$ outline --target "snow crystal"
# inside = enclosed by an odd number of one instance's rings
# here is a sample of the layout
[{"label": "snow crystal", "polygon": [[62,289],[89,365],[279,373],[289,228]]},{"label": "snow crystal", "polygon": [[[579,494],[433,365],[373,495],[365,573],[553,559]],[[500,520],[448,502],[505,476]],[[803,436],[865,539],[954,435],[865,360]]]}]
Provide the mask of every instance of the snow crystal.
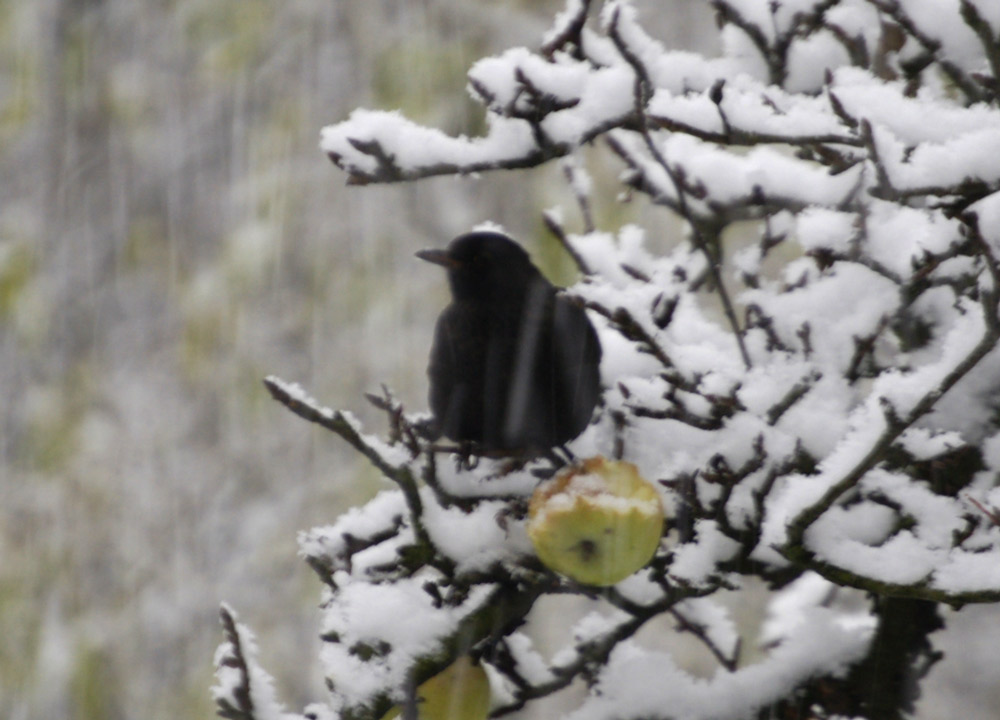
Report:
[{"label": "snow crystal", "polygon": [[358,109],[345,121],[322,129],[320,146],[323,151],[336,158],[350,172],[374,174],[380,165],[376,156],[359,148],[373,142],[378,143],[382,154],[391,158],[394,164],[404,172],[414,172],[423,167],[450,164],[461,166],[496,163],[511,158],[524,156],[534,149],[535,143],[529,124],[523,121],[492,116],[488,134],[482,138],[451,137],[440,131],[413,123],[397,112],[377,111]]},{"label": "snow crystal", "polygon": [[[712,198],[715,203],[724,204],[752,196],[760,192],[807,205],[836,205],[844,201],[855,189],[859,169],[852,169],[836,175],[830,175],[826,169],[804,163],[784,152],[768,146],[755,147],[744,155],[737,155],[719,147],[685,134],[676,133],[668,135],[662,144],[662,152],[670,165],[684,167],[690,183],[712,188]],[[658,166],[651,164],[647,169],[669,197],[676,194],[672,184],[664,176],[662,169],[655,171]]]},{"label": "snow crystal", "polygon": [[940,97],[930,97],[926,93],[911,97],[907,94],[905,83],[899,82],[886,82],[858,68],[842,67],[835,72],[833,91],[848,115],[858,119],[866,119],[875,127],[881,128],[905,146],[914,146],[922,142],[940,143],[996,125],[1000,116],[1000,111],[984,104],[966,107],[948,102],[942,102]]},{"label": "snow crystal", "polygon": [[773,645],[795,636],[805,627],[810,609],[823,605],[837,586],[815,573],[807,572],[781,591],[773,596],[768,604],[768,612],[760,633],[760,641],[763,646]]},{"label": "snow crystal", "polygon": [[958,549],[952,550],[948,555],[946,563],[942,563],[935,573],[931,583],[932,587],[954,593],[984,591],[993,591],[1000,586],[1000,565],[997,561],[997,549],[995,545],[992,552],[969,553]]},{"label": "snow crystal", "polygon": [[827,72],[850,61],[847,51],[843,44],[830,33],[816,33],[792,43],[789,49],[787,64],[788,70],[784,86],[788,91],[806,93],[815,91],[824,86]]},{"label": "snow crystal", "polygon": [[554,16],[553,27],[545,33],[542,39],[542,45],[546,46],[555,41],[560,35],[566,31],[573,21],[580,13],[584,9],[583,0],[567,0],[566,6]]},{"label": "snow crystal", "polygon": [[1000,152],[1000,116],[995,115],[991,118],[992,126],[982,127],[958,135],[954,132],[949,139],[934,143],[926,142],[919,145],[911,151],[885,127],[877,128],[875,135],[879,151],[886,150],[882,158],[892,184],[896,189],[915,189],[957,185],[965,181],[980,181],[994,185],[1000,177],[1000,169],[994,160]]},{"label": "snow crystal", "polygon": [[[856,339],[872,335],[886,317],[892,315],[900,301],[898,286],[887,278],[859,264],[839,262],[803,287],[795,287],[787,292],[776,294],[772,288],[750,289],[740,295],[744,302],[758,305],[774,322],[774,327],[780,337],[795,338],[804,326],[810,327],[810,341],[816,358],[821,359],[825,365],[832,365],[831,372],[840,375],[850,366],[854,356]],[[787,274],[793,274],[798,266],[794,263],[788,266]],[[794,282],[800,278],[790,277],[790,281]]]},{"label": "snow crystal", "polygon": [[580,144],[595,127],[620,123],[632,110],[634,102],[629,71],[621,66],[586,73],[584,87],[575,106],[549,114],[542,123],[542,128],[552,141],[573,146]]},{"label": "snow crystal", "polygon": [[265,378],[267,382],[274,385],[287,394],[292,400],[300,403],[313,409],[325,417],[330,418],[334,417],[334,412],[328,407],[323,406],[314,398],[299,384],[294,382],[288,382],[274,375],[270,375]]},{"label": "snow crystal", "polygon": [[516,631],[507,636],[506,643],[517,664],[517,671],[520,676],[533,685],[539,685],[552,680],[552,673],[543,657],[536,651],[530,637],[524,633]]},{"label": "snow crystal", "polygon": [[[983,51],[981,43],[962,17],[959,0],[907,0],[905,7],[906,14],[921,32],[941,44],[940,52],[950,60],[967,70],[981,70],[983,62]],[[995,17],[996,13],[995,9],[986,15]]]},{"label": "snow crystal", "polygon": [[[978,309],[969,307],[965,312],[956,314],[956,319],[946,335],[940,340],[940,360],[924,365],[909,373],[889,372],[884,373],[876,379],[873,390],[890,403],[897,415],[904,417],[930,392],[936,391],[955,367],[967,357],[982,339],[985,331],[984,319]],[[963,310],[967,303],[959,300],[958,307]]]},{"label": "snow crystal", "polygon": [[360,538],[371,537],[393,526],[398,518],[404,517],[407,511],[403,494],[397,490],[388,490],[379,493],[365,505],[351,508],[337,519],[336,524],[316,528],[300,533],[298,539],[300,555],[304,557],[324,557],[334,558],[346,550],[348,537]]},{"label": "snow crystal", "polygon": [[[615,494],[609,490],[608,481],[601,475],[580,473],[573,475],[568,483],[559,491],[549,496],[544,504],[539,506],[536,522],[540,524],[545,523],[547,514],[563,513],[571,511],[579,502],[591,508],[600,508],[616,514],[638,513],[644,515],[660,515],[661,507],[658,499]],[[550,479],[549,483],[557,481]]]},{"label": "snow crystal", "polygon": [[423,521],[433,544],[440,553],[456,562],[456,568],[459,573],[486,570],[492,565],[503,560],[513,559],[520,555],[532,555],[533,551],[522,521],[504,518],[508,503],[499,501],[485,501],[478,503],[474,509],[467,511],[454,507],[446,509],[437,504],[429,490],[425,489],[422,494],[425,499]]},{"label": "snow crystal", "polygon": [[906,452],[918,460],[928,460],[964,444],[960,434],[953,432],[936,432],[928,428],[910,427],[896,441]]},{"label": "snow crystal", "polygon": [[624,622],[628,622],[630,616],[620,610],[614,609],[605,612],[593,611],[588,613],[573,624],[573,643],[556,651],[553,655],[551,662],[551,666],[570,665],[578,659],[579,648],[591,641],[595,640],[614,632],[617,627]]},{"label": "snow crystal", "polygon": [[740,641],[740,635],[728,609],[711,597],[692,598],[677,604],[674,609],[690,623],[701,627],[711,642],[724,653],[731,656],[735,653]]},{"label": "snow crystal", "polygon": [[860,485],[866,493],[887,497],[899,505],[901,513],[917,522],[912,532],[929,548],[950,548],[955,534],[961,531],[965,523],[961,516],[964,509],[958,499],[934,493],[927,484],[915,481],[908,475],[876,469],[867,474]]},{"label": "snow crystal", "polygon": [[674,560],[670,567],[670,575],[694,585],[698,585],[707,582],[708,578],[716,572],[716,565],[729,559],[739,550],[739,544],[722,533],[714,521],[699,518],[695,524],[695,540],[678,546],[675,550]]},{"label": "snow crystal", "polygon": [[979,227],[984,237],[993,247],[996,254],[1000,248],[1000,191],[991,194],[971,205],[969,211],[974,212],[978,218]]}]

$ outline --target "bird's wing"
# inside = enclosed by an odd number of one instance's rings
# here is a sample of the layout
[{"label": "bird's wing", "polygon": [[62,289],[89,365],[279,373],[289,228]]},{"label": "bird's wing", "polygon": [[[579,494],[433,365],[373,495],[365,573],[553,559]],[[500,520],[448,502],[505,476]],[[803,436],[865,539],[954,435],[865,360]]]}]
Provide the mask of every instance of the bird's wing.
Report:
[{"label": "bird's wing", "polygon": [[441,314],[437,322],[428,366],[429,388],[429,402],[438,430],[453,439],[475,438],[478,426],[476,418],[482,414],[482,410],[473,406],[482,395],[482,372],[486,343],[484,321],[472,307],[463,303],[452,303]]},{"label": "bird's wing", "polygon": [[553,317],[554,355],[558,369],[559,391],[565,406],[571,408],[571,414],[576,432],[583,431],[600,396],[599,365],[602,353],[600,344],[593,326],[580,304],[566,296],[561,294],[556,296]]}]

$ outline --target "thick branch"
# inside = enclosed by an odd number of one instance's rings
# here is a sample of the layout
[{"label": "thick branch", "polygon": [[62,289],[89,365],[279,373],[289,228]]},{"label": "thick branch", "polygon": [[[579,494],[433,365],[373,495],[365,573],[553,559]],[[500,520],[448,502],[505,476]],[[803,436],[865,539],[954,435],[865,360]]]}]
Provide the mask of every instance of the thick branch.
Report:
[{"label": "thick branch", "polygon": [[815,554],[805,546],[805,533],[834,503],[861,480],[867,472],[883,461],[889,448],[905,430],[934,408],[939,399],[986,356],[996,345],[1000,335],[1000,322],[997,317],[997,279],[1000,275],[993,258],[984,249],[983,262],[988,266],[992,288],[982,290],[981,307],[984,317],[984,332],[979,341],[934,387],[928,390],[904,417],[897,417],[893,408],[886,406],[886,427],[859,462],[826,490],[822,497],[799,513],[789,524],[787,541],[782,551],[786,557],[814,570],[837,583],[882,592],[949,602],[979,602],[1000,597],[1000,589],[965,593],[950,593],[925,587],[919,584],[901,586],[858,575],[816,559]]}]

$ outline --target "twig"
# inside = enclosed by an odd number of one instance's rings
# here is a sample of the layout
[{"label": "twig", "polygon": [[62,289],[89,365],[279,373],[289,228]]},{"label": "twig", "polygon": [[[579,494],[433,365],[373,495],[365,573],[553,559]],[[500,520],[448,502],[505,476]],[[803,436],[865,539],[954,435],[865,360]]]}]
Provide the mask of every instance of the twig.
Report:
[{"label": "twig", "polygon": [[646,105],[651,94],[652,82],[642,61],[628,46],[619,31],[620,12],[616,10],[609,24],[608,32],[617,49],[636,74],[635,87],[635,113],[639,126],[639,131],[650,154],[666,173],[675,187],[678,208],[691,227],[693,244],[704,253],[726,317],[734,334],[741,357],[746,368],[752,368],[752,363],[744,341],[744,332],[737,319],[734,307],[721,275],[721,247],[718,242],[710,243],[705,234],[704,223],[698,220],[688,206],[683,181],[677,171],[669,165],[651,137],[646,116]]},{"label": "twig", "polygon": [[[703,596],[718,589],[712,586],[710,589],[688,589],[680,590],[675,588],[659,601],[648,605],[639,606],[620,597],[613,590],[601,591],[600,596],[629,613],[630,617],[598,637],[590,639],[578,645],[573,659],[551,668],[552,680],[536,685],[525,684],[515,688],[515,699],[511,702],[496,708],[490,713],[490,718],[498,718],[521,710],[532,700],[548,696],[569,686],[576,678],[586,675],[593,668],[603,667],[618,644],[632,636],[650,619],[662,613],[684,599]],[[581,591],[581,587],[574,587],[574,592]]]},{"label": "twig", "polygon": [[594,274],[593,270],[586,261],[573,246],[557,217],[549,211],[545,211],[542,215],[544,223],[546,227],[560,243],[573,260],[580,272],[586,276],[590,276]]},{"label": "twig", "polygon": [[770,42],[757,23],[747,19],[732,5],[724,0],[713,0],[712,4],[723,21],[728,22],[740,28],[757,48],[768,67],[771,85],[783,85],[787,75],[787,63],[789,51],[794,40],[812,33],[824,26],[823,21],[826,11],[840,2],[840,0],[826,0],[814,6],[810,13],[797,13],[789,27],[783,33],[778,30],[774,11],[781,3],[771,3],[772,13],[771,18],[774,25],[774,41]]},{"label": "twig", "polygon": [[655,339],[634,317],[627,309],[620,307],[612,311],[601,304],[589,300],[585,306],[609,320],[618,331],[627,339],[639,345],[641,350],[653,356],[667,369],[676,370],[673,362]]},{"label": "twig", "polygon": [[912,19],[905,11],[898,0],[869,0],[874,6],[887,15],[918,43],[926,50],[929,56],[958,88],[963,92],[970,101],[980,101],[984,99],[980,90],[961,68],[948,59],[940,57],[939,53],[941,45],[940,41],[931,37],[918,28]]},{"label": "twig", "polygon": [[993,81],[1000,80],[1000,37],[997,36],[987,20],[981,16],[975,4],[969,0],[961,0],[960,9],[963,20],[975,33],[979,39],[991,68]]},{"label": "twig", "polygon": [[765,418],[769,425],[774,427],[787,410],[788,410],[807,394],[812,388],[822,377],[822,373],[818,370],[814,370],[793,386],[782,399],[770,408],[765,414]]},{"label": "twig", "polygon": [[410,452],[412,459],[419,455],[421,448],[417,429],[411,421],[405,416],[403,406],[392,394],[388,387],[384,383],[381,387],[383,395],[379,396],[372,393],[365,393],[365,398],[374,406],[387,414],[390,426],[390,442],[394,444],[400,442],[404,444]]},{"label": "twig", "polygon": [[862,144],[858,136],[833,134],[799,135],[770,133],[757,130],[747,130],[729,125],[723,133],[704,129],[686,122],[662,115],[650,113],[649,118],[662,129],[683,133],[709,142],[737,146],[748,146],[768,144],[783,144],[800,147],[809,147],[819,145],[842,145],[859,148]]},{"label": "twig", "polygon": [[675,608],[670,608],[667,612],[677,620],[679,630],[693,635],[700,640],[721,665],[731,672],[735,672],[738,666],[742,643],[738,637],[731,655],[724,652],[710,637],[705,626],[695,622],[686,617],[683,613]]},{"label": "twig", "polygon": [[885,165],[881,159],[870,122],[865,118],[860,125],[860,134],[869,155],[870,161],[875,170],[878,184],[873,190],[879,198],[898,201],[900,198],[892,183]]},{"label": "twig", "polygon": [[250,690],[250,677],[246,659],[243,652],[242,641],[236,622],[228,606],[223,604],[220,609],[220,619],[223,629],[224,639],[228,647],[219,663],[220,666],[236,669],[240,681],[232,690],[232,697],[238,705],[233,706],[227,698],[216,698],[218,716],[235,720],[255,720],[254,705]]},{"label": "twig", "polygon": [[580,184],[577,175],[577,169],[571,157],[567,158],[562,164],[563,173],[577,202],[583,220],[584,232],[588,234],[595,230],[595,226],[591,209],[589,195],[581,191]]},{"label": "twig", "polygon": [[272,397],[300,417],[323,427],[338,435],[364,456],[385,476],[397,484],[403,494],[409,509],[414,532],[418,542],[430,546],[430,539],[423,525],[422,518],[423,507],[416,481],[410,469],[404,465],[395,465],[386,461],[379,451],[362,436],[340,411],[323,410],[292,395],[281,380],[269,376],[262,381]]},{"label": "twig", "polygon": [[581,34],[588,15],[590,0],[570,0],[570,3],[575,2],[577,7],[575,11],[569,19],[540,49],[542,55],[551,60],[557,51],[564,48],[567,44],[572,43],[575,49],[574,56],[578,59],[583,59]]},{"label": "twig", "polygon": [[964,498],[971,503],[990,520],[991,523],[996,526],[1000,526],[1000,512],[994,509],[988,508],[974,497],[970,495],[966,494]]}]

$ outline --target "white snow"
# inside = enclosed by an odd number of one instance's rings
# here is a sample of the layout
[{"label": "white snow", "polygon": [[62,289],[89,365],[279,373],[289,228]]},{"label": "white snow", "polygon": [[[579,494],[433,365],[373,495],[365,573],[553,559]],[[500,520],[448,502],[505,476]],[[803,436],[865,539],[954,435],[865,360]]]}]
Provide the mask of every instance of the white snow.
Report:
[{"label": "white snow", "polygon": [[[466,615],[490,601],[492,587],[483,585],[473,587],[464,603],[457,607],[439,606],[423,586],[436,578],[433,571],[424,571],[410,578],[402,578],[390,583],[353,582],[340,589],[323,608],[323,635],[336,635],[337,642],[325,642],[320,655],[326,675],[335,685],[338,699],[347,706],[366,703],[382,691],[391,690],[401,701],[407,672],[418,658],[441,652],[443,639],[454,631],[457,623]],[[358,651],[359,646],[373,649],[373,656],[365,659]]]},{"label": "white snow", "polygon": [[468,512],[454,507],[445,509],[436,503],[431,493],[426,489],[422,492],[425,502],[424,523],[431,540],[438,551],[456,562],[458,572],[484,571],[496,563],[506,560],[514,560],[520,555],[532,555],[533,550],[524,528],[524,522],[506,518],[508,504],[500,501],[484,501]]},{"label": "white snow", "polygon": [[[741,550],[732,534],[764,523],[752,560],[784,568],[790,525],[812,510],[825,509],[804,533],[806,548],[820,564],[877,583],[965,593],[1000,590],[1000,530],[971,502],[999,506],[1000,439],[988,439],[1000,352],[992,353],[939,402],[937,394],[985,336],[984,306],[994,282],[949,203],[960,183],[1000,184],[1000,112],[994,104],[966,102],[961,88],[934,68],[918,91],[896,75],[899,64],[922,52],[915,39],[886,52],[881,71],[851,67],[845,46],[830,31],[808,34],[798,23],[822,5],[821,0],[729,0],[772,44],[789,35],[789,73],[781,87],[772,80],[756,46],[735,26],[724,29],[722,59],[669,50],[646,33],[636,8],[626,0],[609,0],[583,36],[585,60],[561,52],[547,59],[521,46],[479,61],[469,71],[470,93],[487,107],[488,132],[482,138],[454,137],[415,124],[396,112],[361,110],[324,130],[320,147],[355,175],[377,175],[381,162],[407,178],[434,167],[465,173],[532,156],[542,146],[563,155],[606,130],[625,161],[620,179],[641,185],[654,202],[689,220],[752,223],[764,215],[777,245],[763,246],[761,222],[739,238],[723,237],[723,269],[736,314],[749,363],[712,290],[711,259],[686,236],[661,253],[647,230],[635,224],[568,237],[594,274],[568,291],[606,309],[611,318],[591,312],[603,349],[604,414],[572,446],[579,454],[610,454],[615,442],[655,482],[680,521],[694,499],[707,511],[693,522],[693,536],[671,548],[665,582],[702,589],[740,584],[740,575],[719,570]],[[324,666],[341,703],[361,703],[387,688],[398,694],[413,660],[435,651],[466,614],[491,601],[492,585],[475,586],[460,608],[437,602],[425,585],[444,582],[439,572],[425,567],[409,578],[385,575],[414,536],[403,495],[396,489],[299,538],[302,555],[329,563],[335,578],[324,608]],[[842,672],[866,651],[875,622],[866,606],[837,605],[830,582],[809,571],[773,597],[761,637],[768,651],[758,662],[700,680],[681,670],[671,655],[620,642],[572,720],[669,715],[678,718],[744,718],[813,676]],[[422,488],[423,524],[433,545],[462,574],[516,565],[531,549],[522,522],[506,515],[508,499],[528,497],[538,481],[526,469],[502,474],[500,462],[484,459],[472,473],[438,457],[436,478],[446,493],[481,500],[473,509],[440,506],[431,490]],[[958,0],[905,0],[916,24],[962,72],[989,71],[981,44],[961,19]],[[884,460],[889,439],[913,461],[927,463],[970,442],[982,445],[986,468],[959,497],[946,496]],[[684,600],[675,608],[727,653],[738,645],[738,628],[714,598]],[[870,2],[843,0],[825,18],[873,52],[883,39],[883,21]],[[616,610],[589,614],[574,623],[572,643],[553,656],[554,664],[575,662],[580,644],[606,635],[628,616]],[[647,137],[625,122],[635,113],[635,69],[607,34],[613,29],[652,80]],[[552,680],[551,667],[524,633],[506,639],[520,673],[534,684]],[[1000,255],[1000,192],[973,203],[986,242]],[[627,579],[615,591],[641,606],[661,601],[664,589],[646,573]],[[389,461],[421,473],[423,461],[370,435],[363,438]],[[604,180],[572,158],[572,191],[582,199]],[[820,140],[845,163],[836,169],[795,154]],[[657,350],[628,339],[616,326],[627,314]],[[545,38],[554,38],[583,6],[569,0]],[[1000,31],[1000,3],[973,0],[987,22]],[[300,387],[273,379],[297,400],[334,418]],[[349,540],[382,537],[345,561]],[[658,325],[654,308],[675,302],[669,322]],[[592,494],[598,482],[578,475],[573,489]],[[614,411],[629,417],[619,439],[609,416]],[[541,104],[559,108],[529,122]],[[629,500],[611,499],[618,511],[633,507]],[[557,496],[550,503],[556,510],[573,502]],[[374,657],[362,661],[358,647],[373,649]],[[670,420],[637,415],[674,412]]]},{"label": "white snow", "polygon": [[707,582],[717,563],[731,559],[739,548],[738,543],[722,534],[714,521],[699,519],[695,525],[695,541],[677,546],[675,550],[675,558],[669,569],[670,575],[693,585],[699,585]]}]

